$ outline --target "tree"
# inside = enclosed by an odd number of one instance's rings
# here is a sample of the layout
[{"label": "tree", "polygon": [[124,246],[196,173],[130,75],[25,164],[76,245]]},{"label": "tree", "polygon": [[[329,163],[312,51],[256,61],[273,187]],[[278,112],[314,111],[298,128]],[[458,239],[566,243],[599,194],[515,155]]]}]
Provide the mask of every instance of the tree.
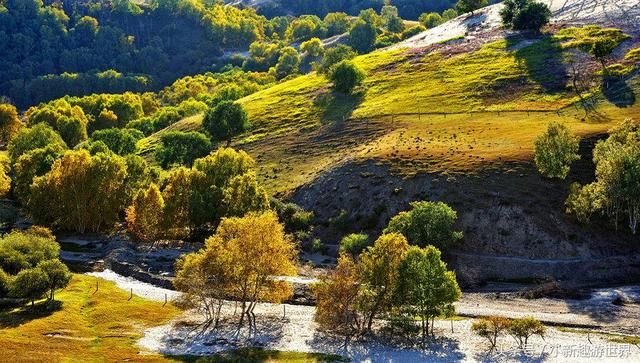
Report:
[{"label": "tree", "polygon": [[566,125],[555,122],[551,122],[548,126],[547,131],[536,139],[534,144],[535,154],[535,163],[540,173],[546,177],[553,178],[565,179],[569,172],[571,164],[575,161],[581,159],[578,153],[579,147],[579,139],[572,135],[570,130]]},{"label": "tree", "polygon": [[55,290],[65,288],[71,280],[72,276],[67,266],[57,259],[50,259],[38,263],[37,268],[43,271],[47,279],[47,285],[50,292],[48,299],[50,302],[55,300]]},{"label": "tree", "polygon": [[584,220],[588,220],[589,215],[597,211],[601,211],[614,221],[616,229],[620,218],[627,217],[629,229],[635,234],[640,216],[640,165],[640,126],[632,120],[628,119],[610,131],[610,135],[607,139],[598,142],[593,152],[593,158],[596,168],[595,172],[596,181],[583,187],[573,187],[572,192],[567,201],[567,211],[576,214]]},{"label": "tree", "polygon": [[10,163],[9,158],[3,155],[0,159],[0,198],[4,198],[8,194],[11,189],[11,178],[9,177],[10,167]]},{"label": "tree", "polygon": [[183,167],[179,167],[171,172],[167,178],[166,185],[162,193],[165,204],[164,213],[164,228],[168,234],[178,237],[184,237],[187,233],[188,229],[192,226],[191,208],[191,204],[193,200],[193,187],[195,176],[199,172]]},{"label": "tree", "polygon": [[445,21],[441,15],[437,13],[433,12],[431,13],[425,13],[421,15],[420,15],[419,19],[420,23],[426,27],[428,29],[435,27],[441,24]]},{"label": "tree", "polygon": [[404,23],[402,19],[398,15],[398,10],[395,6],[389,5],[384,5],[381,9],[381,17],[383,20],[386,28],[389,32],[396,33],[401,33],[404,29]]},{"label": "tree", "polygon": [[51,233],[51,232],[40,227],[32,227],[28,230],[24,231],[14,231],[7,234],[0,238],[0,269],[11,275],[15,275],[21,271],[36,267],[40,262],[59,258],[60,247]]},{"label": "tree", "polygon": [[379,313],[387,311],[391,308],[393,295],[398,279],[399,267],[409,247],[409,245],[405,237],[400,234],[395,233],[381,235],[375,242],[373,246],[368,247],[360,256],[359,262],[358,266],[363,285],[362,285],[366,297],[361,304],[364,308],[366,321],[366,330],[371,331],[373,320]]},{"label": "tree", "polygon": [[8,147],[8,151],[12,161],[14,162],[22,155],[32,150],[49,146],[54,144],[66,150],[67,145],[57,133],[49,126],[43,123],[39,123],[29,128],[22,128],[11,141]]},{"label": "tree", "polygon": [[360,280],[356,264],[350,256],[343,254],[338,259],[336,268],[330,273],[323,277],[323,279],[312,287],[314,293],[316,298],[316,311],[314,317],[315,322],[318,323],[321,329],[328,330],[344,336],[347,340],[354,335],[361,331],[363,324],[363,320],[359,313],[358,306],[361,297],[360,290]]},{"label": "tree", "polygon": [[327,74],[331,70],[335,64],[339,63],[344,60],[349,60],[355,57],[356,54],[351,47],[341,44],[326,50],[324,56],[317,69],[319,73]]},{"label": "tree", "polygon": [[323,21],[325,26],[327,30],[327,36],[330,37],[336,35],[342,34],[348,31],[350,24],[349,16],[345,13],[339,12],[333,13],[328,13],[325,17]]},{"label": "tree", "polygon": [[520,348],[523,348],[527,346],[529,338],[534,335],[538,335],[543,339],[546,332],[544,325],[540,321],[533,317],[526,317],[519,319],[513,319],[509,327],[509,332],[518,342]]},{"label": "tree", "polygon": [[443,10],[442,17],[444,21],[447,21],[452,20],[458,16],[458,14],[456,10],[452,8],[451,8],[444,11]]},{"label": "tree", "polygon": [[135,153],[137,149],[136,142],[143,136],[140,131],[131,129],[109,128],[110,129],[97,130],[92,135],[92,139],[95,141],[101,141],[105,143],[110,150],[119,155],[122,156]]},{"label": "tree", "polygon": [[488,5],[488,0],[460,0],[456,3],[455,7],[459,15],[460,14],[469,13],[469,12],[473,15],[475,11],[479,9]]},{"label": "tree", "polygon": [[132,205],[127,208],[126,215],[127,229],[136,239],[146,242],[155,242],[162,232],[163,223],[164,201],[157,184],[151,183],[146,191],[141,191],[134,197]]},{"label": "tree", "polygon": [[407,212],[402,212],[392,218],[383,233],[391,233],[395,232],[403,234],[411,244],[423,247],[428,245],[432,245],[438,248],[446,249],[458,241],[463,237],[462,232],[455,231],[454,227],[457,217],[457,212],[443,202],[420,201],[410,203],[411,210]]},{"label": "tree", "polygon": [[357,234],[350,234],[342,238],[340,244],[339,250],[340,254],[346,254],[350,255],[354,259],[358,257],[369,245],[370,244],[368,235],[359,233]]},{"label": "tree", "polygon": [[232,101],[222,101],[216,106],[208,109],[205,114],[203,122],[203,127],[213,140],[218,141],[226,140],[228,145],[233,137],[247,130],[249,126],[248,116],[243,106]]},{"label": "tree", "polygon": [[471,325],[471,330],[480,336],[488,340],[490,344],[490,352],[492,352],[496,347],[498,337],[508,331],[511,326],[511,320],[507,318],[496,316],[489,316],[477,320]]},{"label": "tree", "polygon": [[105,229],[112,228],[127,199],[127,189],[125,184],[127,176],[127,167],[124,159],[114,154],[98,153],[92,157],[87,150],[79,150],[66,152],[61,159],[56,160],[49,172],[43,176],[34,179],[31,196],[27,206],[30,214],[36,221],[46,224],[56,223],[64,229],[80,232],[99,232]]},{"label": "tree", "polygon": [[334,89],[342,93],[350,94],[354,89],[362,84],[365,78],[365,73],[353,62],[345,60],[337,64],[331,71],[329,77],[333,84]]},{"label": "tree", "polygon": [[295,48],[291,47],[286,47],[281,50],[279,59],[275,67],[275,72],[277,79],[281,79],[298,72],[300,63],[300,57],[298,53]]},{"label": "tree", "polygon": [[324,48],[320,39],[318,38],[314,38],[302,43],[300,47],[301,52],[305,54],[305,57],[312,58],[317,58],[323,56],[324,52]]},{"label": "tree", "polygon": [[235,216],[240,217],[249,212],[256,212],[265,210],[269,208],[269,199],[265,190],[259,186],[256,177],[255,173],[247,173],[236,176],[230,181],[228,186],[224,189],[222,204],[224,207],[224,216]]},{"label": "tree", "polygon": [[[250,213],[243,217],[235,217],[223,219],[215,234],[207,240],[203,251],[198,252],[208,256],[202,261],[213,261],[221,267],[225,282],[223,288],[228,297],[241,302],[240,325],[246,317],[255,328],[255,318],[254,309],[257,302],[262,301],[280,303],[293,294],[291,285],[277,276],[295,276],[297,269],[296,263],[297,253],[294,243],[285,235],[283,227],[278,221],[275,213],[269,211],[262,213]],[[206,277],[215,279],[221,275],[217,274]],[[185,262],[178,265],[184,268]],[[183,272],[178,269],[178,275]]]},{"label": "tree", "polygon": [[16,135],[22,124],[18,116],[17,110],[13,105],[4,103],[0,103],[0,143],[4,144],[8,144],[12,138]]},{"label": "tree", "polygon": [[602,37],[594,41],[589,51],[599,62],[600,60],[604,73],[606,70],[606,62],[608,58],[613,52],[619,43],[615,40],[611,38],[607,37]]},{"label": "tree", "polygon": [[549,23],[551,15],[551,11],[547,5],[533,0],[505,0],[503,9],[500,12],[502,20],[504,26],[516,30],[524,30],[539,31],[541,27]]},{"label": "tree", "polygon": [[10,296],[17,298],[24,298],[30,300],[33,307],[35,300],[42,299],[49,290],[49,282],[46,274],[41,268],[31,268],[20,271],[13,279],[11,286],[11,291]]},{"label": "tree", "polygon": [[193,131],[189,132],[175,131],[170,131],[162,134],[160,138],[161,146],[156,150],[155,158],[163,168],[167,168],[173,165],[184,165],[191,166],[196,159],[204,157],[211,151],[212,145],[207,136],[199,132]]},{"label": "tree", "polygon": [[403,307],[405,311],[409,311],[412,315],[420,317],[421,321],[422,343],[429,334],[429,325],[431,325],[431,334],[433,334],[433,322],[436,317],[449,311],[453,308],[452,304],[462,296],[454,273],[447,270],[447,266],[441,259],[441,254],[439,250],[432,246],[421,248],[414,246],[409,248],[399,266],[396,288],[394,294],[395,304]]},{"label": "tree", "polygon": [[349,42],[351,46],[360,53],[366,53],[372,50],[374,46],[377,35],[377,29],[372,23],[359,19],[352,27],[349,33]]}]

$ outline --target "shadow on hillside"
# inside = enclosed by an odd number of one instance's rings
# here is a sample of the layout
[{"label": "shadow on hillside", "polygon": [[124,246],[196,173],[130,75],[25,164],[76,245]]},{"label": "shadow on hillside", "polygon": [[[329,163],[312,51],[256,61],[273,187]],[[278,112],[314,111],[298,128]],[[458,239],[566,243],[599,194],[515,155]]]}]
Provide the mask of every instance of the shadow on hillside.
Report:
[{"label": "shadow on hillside", "polygon": [[351,94],[346,94],[333,90],[319,96],[314,100],[314,104],[321,112],[321,119],[323,124],[326,124],[346,120],[350,118],[353,112],[363,100],[365,92],[361,90]]},{"label": "shadow on hillside", "polygon": [[[555,92],[562,91],[565,87],[569,73],[563,60],[562,48],[549,37],[544,37],[515,51],[515,56],[518,63],[526,68],[530,79],[542,86],[546,92]],[[507,47],[510,48],[525,40],[522,37],[507,37]]]},{"label": "shadow on hillside", "polygon": [[634,105],[636,101],[636,96],[634,90],[629,85],[625,79],[617,76],[613,76],[609,77],[603,77],[602,82],[602,86],[601,88],[604,96],[609,102],[620,108],[628,107]]},{"label": "shadow on hillside", "polygon": [[33,320],[44,318],[50,316],[55,312],[61,310],[63,305],[62,301],[56,301],[49,303],[43,301],[34,305],[33,307],[29,304],[19,308],[12,307],[0,309],[0,329],[13,328],[18,327]]}]

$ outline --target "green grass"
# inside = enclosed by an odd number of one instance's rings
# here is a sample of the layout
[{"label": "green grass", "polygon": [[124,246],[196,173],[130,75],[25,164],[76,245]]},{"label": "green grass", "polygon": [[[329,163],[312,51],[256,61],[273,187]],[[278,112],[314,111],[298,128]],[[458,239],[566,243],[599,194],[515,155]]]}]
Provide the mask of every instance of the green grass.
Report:
[{"label": "green grass", "polygon": [[170,304],[165,306],[161,303],[154,302],[135,297],[129,301],[129,293],[118,288],[111,282],[100,280],[99,291],[95,292],[96,278],[75,274],[70,285],[56,295],[58,301],[54,308],[47,308],[42,302],[33,309],[28,306],[21,308],[0,311],[0,357],[11,357],[11,361],[71,361],[75,362],[130,361],[168,361],[162,356],[141,351],[135,344],[142,336],[145,328],[162,324],[175,317],[180,313],[179,309]]},{"label": "green grass", "polygon": [[634,336],[605,332],[594,331],[586,329],[581,329],[562,327],[556,328],[560,331],[570,333],[587,335],[588,334],[596,335],[604,338],[611,342],[625,344],[640,345],[640,336]]},{"label": "green grass", "polygon": [[[577,135],[585,137],[604,133],[626,117],[640,119],[640,106],[635,102],[616,106],[615,94],[601,95],[597,73],[594,87],[583,94],[598,99],[597,111],[586,118],[583,110],[574,106],[578,98],[571,89],[566,56],[569,48],[582,47],[600,36],[620,41],[628,37],[617,30],[586,27],[562,29],[558,34],[531,40],[523,37],[513,37],[474,47],[464,43],[429,52],[413,49],[382,50],[358,57],[353,60],[368,74],[364,84],[354,95],[335,94],[324,76],[312,73],[289,80],[248,96],[238,101],[246,107],[253,125],[251,131],[234,140],[232,146],[246,150],[256,159],[259,179],[271,193],[286,194],[343,162],[371,160],[390,165],[393,172],[403,175],[425,172],[448,173],[469,173],[513,161],[531,161],[533,154],[533,141],[551,121],[565,122]],[[200,128],[201,116],[194,116],[172,125],[172,129],[191,130]],[[158,134],[139,141],[144,150],[152,150],[159,138]],[[636,76],[623,82],[632,92],[640,90],[640,78]],[[621,60],[623,67],[611,66],[612,71],[627,72],[628,62]]]},{"label": "green grass", "polygon": [[255,349],[238,349],[217,354],[213,356],[206,357],[186,356],[175,358],[186,362],[209,363],[230,363],[243,362],[247,363],[260,362],[276,362],[299,363],[343,362],[349,362],[349,360],[345,359],[340,356],[320,353],[309,353],[289,352]]}]

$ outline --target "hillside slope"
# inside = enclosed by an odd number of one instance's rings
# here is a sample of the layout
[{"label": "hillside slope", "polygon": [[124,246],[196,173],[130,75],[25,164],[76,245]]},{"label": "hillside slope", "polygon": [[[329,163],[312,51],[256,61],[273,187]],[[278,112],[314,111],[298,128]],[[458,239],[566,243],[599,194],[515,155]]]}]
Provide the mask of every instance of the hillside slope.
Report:
[{"label": "hillside slope", "polygon": [[[354,59],[368,73],[364,87],[352,95],[336,94],[325,77],[312,72],[240,99],[249,112],[253,125],[251,132],[233,141],[234,146],[248,151],[258,162],[260,180],[275,194],[286,197],[317,213],[315,235],[331,246],[349,232],[379,233],[393,215],[408,208],[410,202],[418,199],[447,201],[459,212],[459,227],[465,232],[465,241],[449,258],[463,282],[474,283],[488,279],[577,278],[584,282],[640,280],[640,248],[635,237],[622,230],[616,232],[602,220],[585,227],[563,212],[570,182],[588,182],[594,178],[590,154],[595,140],[625,118],[640,119],[640,105],[635,101],[640,88],[638,65],[623,58],[627,52],[640,46],[638,23],[626,21],[639,10],[631,4],[624,13],[601,12],[597,19],[591,17],[596,11],[579,12],[585,16],[564,22],[580,3],[585,6],[593,2],[568,0],[560,11],[554,1],[554,22],[545,35],[527,36],[489,27],[447,42],[407,43],[402,47],[381,50]],[[584,139],[581,152],[583,157],[565,183],[541,179],[532,163],[534,140],[551,120],[563,122]],[[613,79],[603,79],[599,63],[582,50],[581,46],[601,35],[621,42],[610,63],[623,63],[630,71]],[[588,86],[580,92],[594,104],[588,115],[578,102],[579,98],[572,85],[572,66],[566,61],[571,58]],[[171,127],[186,130],[198,129],[202,116],[182,121]],[[567,27],[591,21],[623,30],[588,28],[574,30]],[[491,7],[463,21],[491,18],[498,7]],[[592,3],[609,10],[610,1]],[[610,3],[627,7],[627,0]],[[452,26],[445,24],[430,33]]]}]

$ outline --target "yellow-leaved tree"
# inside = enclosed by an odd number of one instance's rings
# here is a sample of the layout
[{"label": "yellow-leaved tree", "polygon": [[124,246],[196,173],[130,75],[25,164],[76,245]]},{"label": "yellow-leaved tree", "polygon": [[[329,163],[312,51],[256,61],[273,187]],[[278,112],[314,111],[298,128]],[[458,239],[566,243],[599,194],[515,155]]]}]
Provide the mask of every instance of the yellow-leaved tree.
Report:
[{"label": "yellow-leaved tree", "polygon": [[161,193],[158,187],[155,183],[151,183],[146,191],[141,191],[134,197],[132,205],[127,208],[126,213],[126,218],[128,231],[137,239],[144,242],[154,242],[162,235],[164,205],[164,201]]},{"label": "yellow-leaved tree", "polygon": [[293,289],[291,284],[281,277],[297,275],[297,251],[294,243],[285,233],[274,212],[269,211],[261,213],[250,213],[242,217],[223,218],[214,236],[207,239],[204,250],[183,257],[177,264],[176,288],[202,301],[209,300],[211,306],[217,306],[217,300],[224,297],[235,300],[241,303],[240,325],[247,319],[255,328],[255,319],[254,308],[258,302],[268,302],[279,303],[292,296]]}]

